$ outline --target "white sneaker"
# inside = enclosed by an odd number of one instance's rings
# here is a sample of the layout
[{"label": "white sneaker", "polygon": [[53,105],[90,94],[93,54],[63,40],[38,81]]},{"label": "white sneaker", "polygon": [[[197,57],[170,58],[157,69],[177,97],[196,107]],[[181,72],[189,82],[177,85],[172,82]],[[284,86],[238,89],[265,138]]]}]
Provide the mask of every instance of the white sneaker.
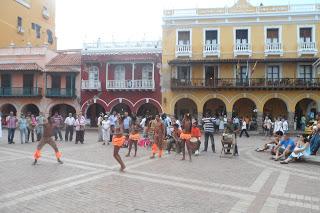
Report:
[{"label": "white sneaker", "polygon": [[195,156],[198,156],[199,155],[199,151],[197,149],[195,152]]}]

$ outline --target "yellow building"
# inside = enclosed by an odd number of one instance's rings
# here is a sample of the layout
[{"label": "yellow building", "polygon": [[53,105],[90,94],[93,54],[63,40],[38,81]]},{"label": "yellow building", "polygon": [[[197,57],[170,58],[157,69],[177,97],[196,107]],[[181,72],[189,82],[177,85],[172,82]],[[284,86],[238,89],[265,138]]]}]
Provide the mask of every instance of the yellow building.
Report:
[{"label": "yellow building", "polygon": [[162,87],[163,91],[162,101],[164,109],[167,113],[176,115],[180,118],[184,113],[188,112],[199,118],[207,112],[213,114],[246,117],[254,121],[252,127],[261,129],[264,116],[269,115],[274,119],[280,116],[288,119],[292,131],[295,118],[299,129],[301,116],[314,117],[320,110],[320,72],[319,68],[320,16],[320,4],[305,5],[259,6],[253,6],[245,0],[239,0],[233,7],[219,8],[185,9],[164,10],[163,23]]},{"label": "yellow building", "polygon": [[57,42],[55,34],[55,0],[0,0],[0,48],[6,48],[10,46],[24,47],[29,46],[36,47],[40,47],[47,44],[50,49],[55,50],[57,46]]}]

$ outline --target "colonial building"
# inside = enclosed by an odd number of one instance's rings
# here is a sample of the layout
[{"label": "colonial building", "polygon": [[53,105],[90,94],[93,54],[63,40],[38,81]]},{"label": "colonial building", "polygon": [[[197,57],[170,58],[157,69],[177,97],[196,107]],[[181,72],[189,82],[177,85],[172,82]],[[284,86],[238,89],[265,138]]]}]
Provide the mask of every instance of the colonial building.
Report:
[{"label": "colonial building", "polygon": [[55,0],[0,0],[0,27],[1,31],[0,42],[0,48],[6,48],[10,46],[24,47],[28,46],[29,47],[40,47],[45,44],[49,49],[56,50],[57,44],[55,33]]},{"label": "colonial building", "polygon": [[288,118],[292,130],[295,117],[298,123],[302,115],[313,117],[315,113],[320,111],[320,73],[317,67],[319,63],[320,21],[320,4],[307,5],[253,6],[245,0],[239,0],[231,7],[221,8],[187,9],[165,10],[163,18],[163,43],[162,68],[163,84],[162,103],[166,112],[180,116],[187,111],[200,118],[205,113],[222,114],[244,116],[258,121],[258,127],[262,126],[262,119],[266,114],[274,118],[280,116]]},{"label": "colonial building", "polygon": [[147,113],[162,113],[160,82],[161,54],[161,42],[148,42],[144,41],[140,42],[110,43],[101,43],[99,40],[97,43],[89,44],[85,44],[82,51],[81,94],[81,109],[88,119],[90,119],[92,125],[96,125],[95,121],[100,112],[107,112],[116,111],[122,113],[126,111],[140,115]]},{"label": "colonial building", "polygon": [[38,48],[16,48],[0,49],[0,110],[4,115],[8,115],[11,110],[17,114],[29,112],[38,115],[41,111],[47,116],[58,110],[63,116],[68,112],[74,112],[79,111],[80,91],[74,88],[80,88],[80,74],[81,56],[79,50],[77,53],[71,52],[54,52],[46,47]]}]

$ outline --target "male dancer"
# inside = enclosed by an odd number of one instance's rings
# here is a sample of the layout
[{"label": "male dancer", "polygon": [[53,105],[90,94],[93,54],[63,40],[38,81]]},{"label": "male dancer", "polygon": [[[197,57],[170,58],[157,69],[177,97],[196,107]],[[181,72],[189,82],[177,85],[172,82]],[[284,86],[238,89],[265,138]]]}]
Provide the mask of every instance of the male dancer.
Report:
[{"label": "male dancer", "polygon": [[154,132],[154,138],[152,148],[152,156],[150,157],[151,159],[155,158],[155,155],[159,148],[159,152],[158,155],[160,159],[162,157],[163,149],[163,141],[165,137],[165,126],[161,120],[159,115],[156,115],[155,121],[154,124],[155,125]]},{"label": "male dancer", "polygon": [[189,160],[190,162],[192,161],[191,156],[192,152],[192,148],[190,143],[191,135],[192,121],[191,116],[189,113],[184,115],[184,118],[182,122],[182,133],[180,134],[180,138],[182,141],[182,148],[183,158],[180,160],[185,160],[185,145],[187,148],[189,156]]},{"label": "male dancer", "polygon": [[39,158],[40,158],[41,154],[41,149],[47,144],[48,144],[54,149],[57,160],[58,163],[63,164],[63,162],[59,159],[61,158],[61,154],[59,151],[55,142],[52,138],[53,134],[53,128],[54,128],[52,123],[54,122],[52,118],[50,120],[50,117],[47,121],[47,119],[44,119],[44,126],[43,124],[44,130],[43,135],[37,147],[37,149],[34,154],[35,161],[34,159],[33,165],[36,165]]}]

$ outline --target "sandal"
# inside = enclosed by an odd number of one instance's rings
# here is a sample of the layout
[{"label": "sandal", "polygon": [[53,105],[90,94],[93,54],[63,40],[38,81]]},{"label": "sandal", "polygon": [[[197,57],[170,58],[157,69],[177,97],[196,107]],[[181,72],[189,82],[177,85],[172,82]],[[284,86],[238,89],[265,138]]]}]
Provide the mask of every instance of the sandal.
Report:
[{"label": "sandal", "polygon": [[280,161],[280,164],[288,164],[288,162],[286,161]]}]

